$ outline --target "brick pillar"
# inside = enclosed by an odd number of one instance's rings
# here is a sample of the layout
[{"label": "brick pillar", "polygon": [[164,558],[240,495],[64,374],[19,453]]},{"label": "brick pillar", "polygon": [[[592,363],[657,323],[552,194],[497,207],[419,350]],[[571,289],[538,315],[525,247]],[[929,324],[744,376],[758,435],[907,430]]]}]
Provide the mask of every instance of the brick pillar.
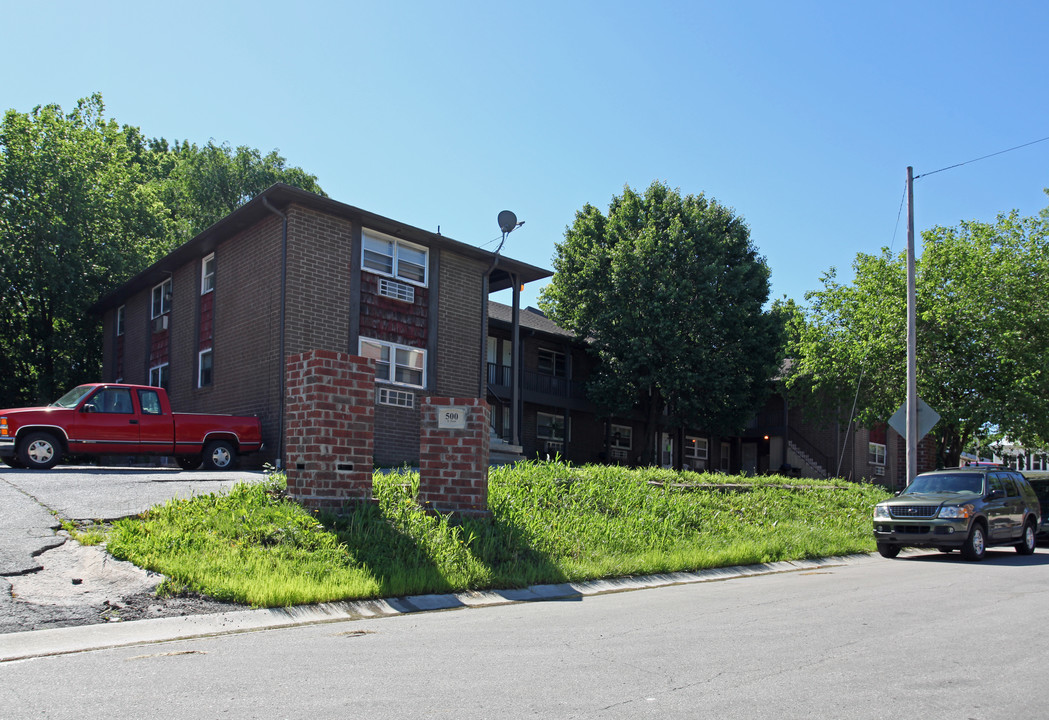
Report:
[{"label": "brick pillar", "polygon": [[286,471],[289,496],[311,509],[339,510],[348,501],[370,500],[372,496],[375,378],[374,361],[334,351],[314,350],[288,358],[287,365],[285,432]]},{"label": "brick pillar", "polygon": [[439,512],[454,512],[475,515],[488,515],[488,469],[490,442],[489,406],[483,398],[424,397],[421,404],[420,477],[418,501]]}]

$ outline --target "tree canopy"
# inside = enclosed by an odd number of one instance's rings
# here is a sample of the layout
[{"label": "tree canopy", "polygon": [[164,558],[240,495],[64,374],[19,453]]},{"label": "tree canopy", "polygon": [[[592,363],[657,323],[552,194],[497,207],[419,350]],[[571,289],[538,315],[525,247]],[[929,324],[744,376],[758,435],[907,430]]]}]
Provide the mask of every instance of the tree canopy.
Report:
[{"label": "tree canopy", "polygon": [[289,168],[275,151],[264,155],[250,148],[208,143],[204,148],[184,142],[171,148],[164,139],[147,140],[138,128],[107,119],[101,94],[79,100],[74,110],[65,114],[58,105],[38,106],[28,113],[7,110],[0,125],[0,282],[4,322],[0,324],[0,407],[53,399],[70,386],[98,378],[101,364],[100,322],[86,310],[110,290],[277,180],[320,193],[315,177],[297,168]]},{"label": "tree canopy", "polygon": [[556,247],[553,281],[541,292],[540,306],[553,320],[585,339],[599,361],[589,384],[590,397],[609,415],[628,416],[637,409],[644,415],[646,428],[643,461],[651,461],[652,441],[658,419],[665,411],[676,424],[719,433],[740,430],[764,401],[782,357],[779,323],[764,307],[769,295],[769,269],[751,242],[745,221],[727,208],[703,196],[684,195],[656,181],[642,195],[626,186],[622,195],[613,198],[607,215],[587,203]]},{"label": "tree canopy", "polygon": [[[956,228],[937,227],[923,233],[923,250],[916,262],[917,368],[918,395],[942,417],[932,431],[942,464],[957,465],[962,451],[999,434],[1036,448],[1049,436],[1049,212],[1045,210],[1038,217],[1022,218],[1015,212],[998,216],[996,223],[963,222]],[[885,248],[879,255],[858,254],[853,266],[856,275],[850,284],[838,283],[832,270],[823,277],[823,289],[807,294],[808,307],[799,310],[788,352],[794,362],[787,382],[792,391],[823,400],[824,406],[857,404],[856,420],[869,427],[886,422],[906,399],[906,253],[893,254]]]}]

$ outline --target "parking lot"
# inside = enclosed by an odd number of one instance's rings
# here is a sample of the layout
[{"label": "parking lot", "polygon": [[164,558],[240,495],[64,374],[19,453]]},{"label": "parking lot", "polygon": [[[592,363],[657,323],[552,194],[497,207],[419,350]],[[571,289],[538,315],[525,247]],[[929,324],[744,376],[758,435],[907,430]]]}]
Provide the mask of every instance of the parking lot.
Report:
[{"label": "parking lot", "polygon": [[0,473],[0,588],[0,632],[96,622],[106,603],[138,593],[156,583],[156,579],[145,579],[145,572],[107,556],[101,548],[81,547],[60,530],[62,520],[106,522],[141,513],[172,498],[184,498],[227,490],[238,482],[259,482],[266,477],[261,471],[207,472],[157,468],[100,468],[93,466],[62,466],[46,472],[5,468]]}]

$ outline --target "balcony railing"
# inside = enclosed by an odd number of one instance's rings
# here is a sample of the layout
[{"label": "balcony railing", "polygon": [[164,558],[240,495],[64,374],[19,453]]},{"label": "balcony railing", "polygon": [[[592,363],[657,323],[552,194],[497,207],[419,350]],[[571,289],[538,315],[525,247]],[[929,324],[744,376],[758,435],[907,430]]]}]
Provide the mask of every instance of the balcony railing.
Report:
[{"label": "balcony railing", "polygon": [[[521,391],[529,392],[561,398],[580,400],[585,399],[585,387],[583,383],[560,377],[556,377],[531,371],[523,370],[521,374]],[[495,388],[509,388],[512,383],[512,377],[511,368],[491,363],[487,363],[488,384]]]}]

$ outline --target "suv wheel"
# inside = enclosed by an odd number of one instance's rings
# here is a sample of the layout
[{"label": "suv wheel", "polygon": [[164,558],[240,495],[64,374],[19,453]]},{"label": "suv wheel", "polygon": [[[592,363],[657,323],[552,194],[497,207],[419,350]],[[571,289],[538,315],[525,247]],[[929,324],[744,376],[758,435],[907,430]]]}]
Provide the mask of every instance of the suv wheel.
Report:
[{"label": "suv wheel", "polygon": [[1021,542],[1016,545],[1017,552],[1022,555],[1030,555],[1035,552],[1037,539],[1036,536],[1036,530],[1034,522],[1029,520],[1024,526]]},{"label": "suv wheel", "polygon": [[899,554],[901,549],[900,545],[892,543],[877,543],[877,549],[880,555],[885,558],[896,558]]},{"label": "suv wheel", "polygon": [[973,525],[962,549],[962,554],[966,560],[977,561],[982,560],[984,556],[986,548],[986,539],[984,526],[979,522],[973,523]]}]

